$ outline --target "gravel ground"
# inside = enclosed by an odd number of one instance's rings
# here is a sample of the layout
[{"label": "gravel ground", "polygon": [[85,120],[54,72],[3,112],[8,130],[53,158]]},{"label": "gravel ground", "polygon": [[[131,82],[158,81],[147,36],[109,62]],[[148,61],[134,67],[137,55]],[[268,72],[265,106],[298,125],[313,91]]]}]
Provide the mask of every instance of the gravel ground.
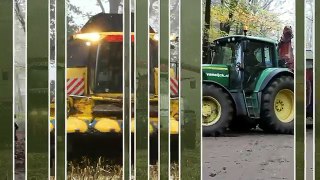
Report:
[{"label": "gravel ground", "polygon": [[215,179],[250,180],[261,180],[284,179],[294,179],[294,135],[282,135],[266,134],[261,131],[257,130],[249,133],[240,133],[228,132],[222,137],[203,137],[203,179]]},{"label": "gravel ground", "polygon": [[308,128],[306,132],[306,164],[306,180],[313,180],[313,130],[312,128]]},{"label": "gravel ground", "polygon": [[15,146],[15,179],[18,180],[24,180],[25,178],[25,154],[24,145],[25,141],[24,132],[22,131],[17,131],[17,135],[18,141],[16,141]]}]

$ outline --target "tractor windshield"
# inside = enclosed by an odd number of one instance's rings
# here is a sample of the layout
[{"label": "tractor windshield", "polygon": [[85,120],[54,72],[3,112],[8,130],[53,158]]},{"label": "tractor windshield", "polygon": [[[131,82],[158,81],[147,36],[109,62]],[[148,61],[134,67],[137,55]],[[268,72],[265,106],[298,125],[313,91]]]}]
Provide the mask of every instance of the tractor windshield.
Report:
[{"label": "tractor windshield", "polygon": [[234,42],[217,41],[213,51],[211,64],[224,64],[229,65],[234,63],[237,59],[241,58],[241,52],[240,48],[241,48],[240,42],[232,41]]}]

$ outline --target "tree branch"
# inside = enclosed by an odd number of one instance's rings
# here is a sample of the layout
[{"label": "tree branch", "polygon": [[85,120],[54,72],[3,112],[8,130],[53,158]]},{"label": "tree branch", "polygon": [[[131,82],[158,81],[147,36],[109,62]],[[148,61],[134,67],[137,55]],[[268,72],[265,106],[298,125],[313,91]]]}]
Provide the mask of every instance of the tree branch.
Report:
[{"label": "tree branch", "polygon": [[101,1],[102,0],[97,0],[97,2],[101,9],[104,14],[105,12],[105,10],[103,5]]},{"label": "tree branch", "polygon": [[22,27],[24,32],[25,32],[25,21],[23,17],[22,13],[19,6],[18,0],[15,0],[15,13]]}]

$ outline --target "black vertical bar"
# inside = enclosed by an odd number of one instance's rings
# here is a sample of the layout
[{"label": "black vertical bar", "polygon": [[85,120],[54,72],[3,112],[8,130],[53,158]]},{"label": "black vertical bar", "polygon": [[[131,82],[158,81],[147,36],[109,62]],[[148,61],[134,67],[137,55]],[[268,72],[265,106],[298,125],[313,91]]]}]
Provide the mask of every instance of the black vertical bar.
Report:
[{"label": "black vertical bar", "polygon": [[0,96],[0,116],[2,120],[0,128],[0,177],[4,179],[12,179],[13,173],[13,127],[13,87],[13,27],[13,13],[12,9],[13,5],[12,0],[1,0],[0,3],[0,87],[1,91]]},{"label": "black vertical bar", "polygon": [[48,44],[49,40],[48,25],[48,17],[49,13],[48,8],[48,1],[38,0],[28,0],[27,3],[27,65],[27,73],[27,179],[48,179],[49,170],[48,161],[48,130],[49,132],[48,123],[49,122],[48,115],[48,65]]}]

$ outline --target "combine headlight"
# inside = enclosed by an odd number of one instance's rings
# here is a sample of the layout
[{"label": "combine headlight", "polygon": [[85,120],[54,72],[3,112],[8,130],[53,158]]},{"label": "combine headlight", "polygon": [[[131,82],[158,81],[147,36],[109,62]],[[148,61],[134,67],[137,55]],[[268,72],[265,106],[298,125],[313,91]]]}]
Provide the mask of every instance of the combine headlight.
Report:
[{"label": "combine headlight", "polygon": [[93,42],[96,42],[102,39],[103,37],[98,33],[85,33],[83,34],[77,34],[73,36],[74,39],[78,39],[85,40]]}]

